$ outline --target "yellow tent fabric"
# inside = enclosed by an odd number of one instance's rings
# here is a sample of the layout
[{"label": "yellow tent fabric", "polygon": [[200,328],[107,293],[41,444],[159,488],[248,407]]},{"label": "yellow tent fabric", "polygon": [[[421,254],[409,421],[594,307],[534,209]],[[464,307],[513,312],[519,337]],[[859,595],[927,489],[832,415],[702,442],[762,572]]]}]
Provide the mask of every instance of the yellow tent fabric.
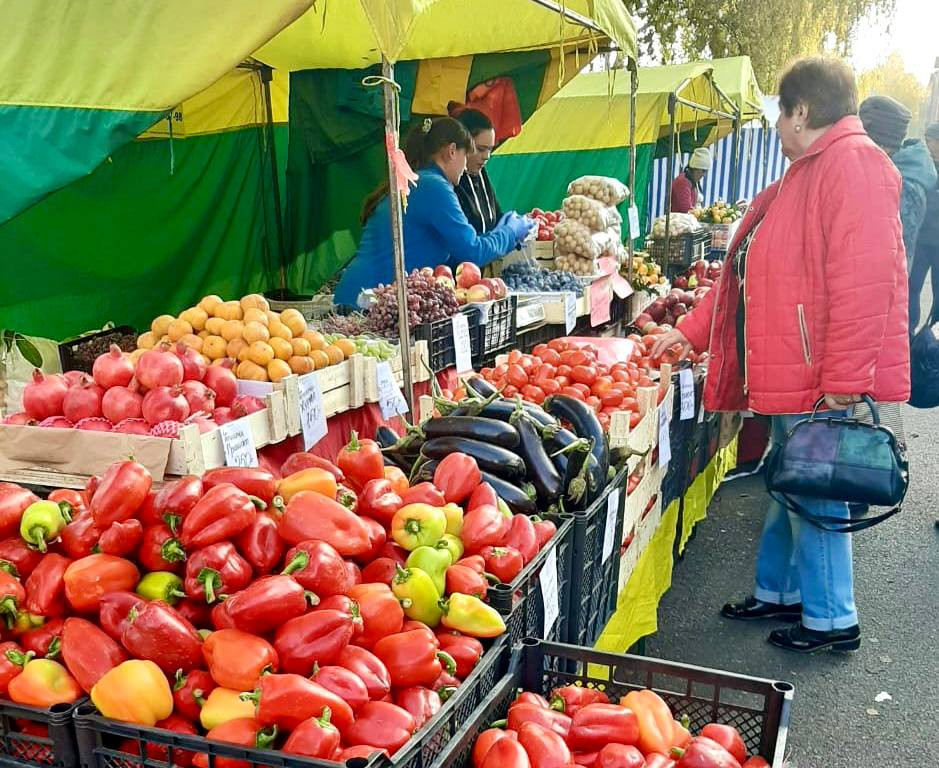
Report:
[{"label": "yellow tent fabric", "polygon": [[[360,69],[379,62],[383,53],[391,61],[439,58],[494,52],[519,51],[565,45],[582,47],[597,34],[561,18],[559,12],[529,0],[400,0],[330,0],[317,3],[305,14],[255,53],[256,58],[276,68],[292,70],[327,68]],[[557,0],[556,5],[591,19],[623,51],[633,58],[637,55],[635,27],[624,5],[620,0]]]},{"label": "yellow tent fabric", "polygon": [[713,67],[713,74],[715,82],[740,108],[742,121],[747,122],[762,117],[763,111],[763,93],[756,78],[749,56],[739,56],[719,59],[708,62],[697,62],[708,64]]}]

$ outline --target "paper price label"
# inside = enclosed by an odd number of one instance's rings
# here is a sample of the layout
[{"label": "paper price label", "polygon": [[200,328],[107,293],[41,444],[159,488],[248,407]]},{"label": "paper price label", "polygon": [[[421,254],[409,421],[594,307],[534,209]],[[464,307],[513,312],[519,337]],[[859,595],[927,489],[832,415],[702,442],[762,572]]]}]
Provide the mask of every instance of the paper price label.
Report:
[{"label": "paper price label", "polygon": [[577,302],[576,295],[571,291],[564,292],[565,327],[568,334],[574,329],[577,319]]},{"label": "paper price label", "polygon": [[613,551],[615,540],[616,527],[618,520],[619,504],[621,497],[622,489],[616,488],[607,496],[607,510],[602,555],[602,562],[605,563],[609,558]]},{"label": "paper price label", "polygon": [[609,321],[611,316],[610,311],[611,298],[610,283],[610,278],[600,278],[592,284],[589,291],[590,297],[590,304],[591,326],[596,326]]},{"label": "paper price label", "polygon": [[680,420],[688,420],[695,417],[694,385],[692,369],[686,368],[679,371],[680,411]]},{"label": "paper price label", "polygon": [[390,365],[387,361],[377,362],[377,385],[380,410],[384,419],[390,419],[397,415],[405,415],[408,411],[407,403],[400,388],[394,378]]},{"label": "paper price label", "polygon": [[299,407],[304,446],[304,450],[308,450],[325,436],[327,432],[327,425],[318,378],[314,372],[300,377],[298,381],[299,395]]},{"label": "paper price label", "polygon": [[659,455],[658,459],[660,467],[664,467],[669,463],[671,456],[669,426],[670,419],[668,411],[664,408],[660,408],[658,417],[659,435]]},{"label": "paper price label", "polygon": [[539,578],[544,609],[544,626],[543,630],[545,637],[549,633],[557,619],[559,614],[558,589],[558,580],[556,550],[552,549],[548,555],[542,568]]},{"label": "paper price label", "polygon": [[637,239],[640,235],[640,226],[638,209],[635,205],[631,205],[628,210],[628,221],[630,237],[632,239]]},{"label": "paper price label", "polygon": [[472,361],[472,353],[468,325],[468,321],[466,315],[461,312],[452,317],[452,326],[454,342],[455,358],[455,365],[458,373],[468,372],[473,370]]},{"label": "paper price label", "polygon": [[222,442],[226,465],[232,467],[259,467],[258,457],[250,425],[247,418],[242,418],[219,426],[219,430]]}]

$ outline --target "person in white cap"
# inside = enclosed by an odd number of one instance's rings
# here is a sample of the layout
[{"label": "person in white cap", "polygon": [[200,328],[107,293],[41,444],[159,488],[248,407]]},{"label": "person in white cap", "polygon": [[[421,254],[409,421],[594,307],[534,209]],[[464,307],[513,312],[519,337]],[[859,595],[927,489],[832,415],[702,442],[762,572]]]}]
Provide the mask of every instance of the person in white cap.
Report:
[{"label": "person in white cap", "polygon": [[711,167],[711,155],[709,150],[702,147],[694,150],[688,164],[681,174],[675,179],[671,187],[670,204],[670,212],[687,213],[698,204],[701,193],[700,184]]}]

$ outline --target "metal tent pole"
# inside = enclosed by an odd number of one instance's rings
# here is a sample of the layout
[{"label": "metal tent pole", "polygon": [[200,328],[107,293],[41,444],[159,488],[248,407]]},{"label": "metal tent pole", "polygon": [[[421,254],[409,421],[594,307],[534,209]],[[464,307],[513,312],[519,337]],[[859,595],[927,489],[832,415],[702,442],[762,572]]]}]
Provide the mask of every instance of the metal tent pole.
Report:
[{"label": "metal tent pole", "polygon": [[287,288],[287,263],[286,248],[283,224],[283,212],[281,206],[281,197],[279,181],[276,149],[273,126],[273,115],[270,85],[273,78],[273,71],[271,67],[262,64],[259,72],[264,94],[267,124],[266,126],[275,209],[277,240],[280,268],[280,285],[282,296],[286,298]]},{"label": "metal tent pole", "polygon": [[670,117],[670,127],[669,131],[670,143],[670,148],[667,165],[667,188],[669,192],[666,201],[666,215],[665,227],[666,231],[664,247],[664,262],[662,266],[668,276],[668,266],[670,239],[670,207],[671,187],[674,182],[674,171],[676,144],[676,105],[678,100],[674,92],[668,97],[668,109]]},{"label": "metal tent pole", "polygon": [[[636,147],[635,142],[638,81],[638,66],[636,61],[630,58],[628,62],[628,67],[630,75],[629,133],[629,175],[630,207],[636,207],[638,212],[636,201]],[[628,244],[627,249],[629,258],[628,269],[628,277],[631,285],[633,276],[634,234],[630,232],[628,238]]]}]

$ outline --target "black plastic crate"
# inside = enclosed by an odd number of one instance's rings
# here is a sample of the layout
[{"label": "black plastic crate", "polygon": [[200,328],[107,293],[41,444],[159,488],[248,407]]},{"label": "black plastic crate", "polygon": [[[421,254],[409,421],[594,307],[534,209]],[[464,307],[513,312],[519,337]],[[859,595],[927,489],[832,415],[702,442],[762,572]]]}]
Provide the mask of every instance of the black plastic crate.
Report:
[{"label": "black plastic crate", "polygon": [[[574,513],[574,526],[572,564],[571,572],[578,575],[570,590],[567,642],[578,645],[593,645],[615,608],[619,571],[619,543],[622,539],[622,529],[625,499],[624,487],[628,471],[623,467],[587,510]],[[613,534],[612,554],[603,563],[603,546],[606,533],[608,496],[617,493],[616,524]]]},{"label": "black plastic crate", "polygon": [[677,371],[672,376],[672,385],[675,393],[669,429],[671,458],[663,477],[662,488],[662,501],[663,509],[668,507],[671,502],[684,496],[694,477],[691,471],[696,446],[695,435],[698,411],[701,407],[704,379],[700,372],[695,374],[694,382],[695,396],[695,413],[692,418],[684,420],[680,419],[681,405],[679,375]]},{"label": "black plastic crate", "polygon": [[57,704],[45,710],[14,703],[0,698],[0,765],[17,767],[32,766],[51,768],[76,768],[79,764],[79,755],[76,747],[72,717],[77,704]]},{"label": "black plastic crate", "polygon": [[[441,320],[421,324],[411,329],[410,333],[411,341],[427,341],[429,350],[429,363],[433,372],[437,373],[455,365],[455,354],[452,319],[448,317]],[[473,362],[477,359],[479,352],[479,333],[480,309],[475,306],[466,306],[459,310],[467,316],[469,338],[471,343],[471,355]]]},{"label": "black plastic crate", "polygon": [[[557,531],[554,537],[522,571],[511,584],[497,584],[489,589],[487,601],[505,617],[510,639],[513,644],[526,637],[537,636],[552,640],[560,640],[566,637],[568,618],[567,613],[573,580],[572,559],[573,554],[574,520],[573,515],[564,513],[559,515],[545,515],[557,525]],[[545,616],[542,586],[539,578],[545,564],[553,551],[556,560],[557,572],[557,596],[559,614],[550,632],[545,636],[544,630]]]},{"label": "black plastic crate", "polygon": [[531,353],[534,348],[540,344],[544,344],[555,338],[566,336],[564,324],[554,324],[544,323],[530,329],[526,328],[523,332],[518,333],[516,341],[516,348],[525,353]]},{"label": "black plastic crate", "polygon": [[130,352],[137,348],[137,333],[131,326],[119,326],[89,333],[60,343],[59,348],[60,359],[63,371],[75,370],[91,373],[94,360],[98,355],[106,353],[109,349],[111,344],[117,344],[124,352]]},{"label": "black plastic crate", "polygon": [[[237,759],[252,767],[293,768],[336,768],[336,762],[301,757],[276,750],[250,748],[210,741],[200,736],[185,735],[165,730],[123,723],[101,717],[92,705],[83,705],[74,714],[74,730],[82,768],[172,768],[177,762],[174,756],[184,752],[201,752],[209,754],[209,768],[215,768],[220,757]],[[414,735],[410,741],[389,759],[376,754],[374,758],[349,761],[346,766],[358,768],[429,768],[473,712],[481,705],[508,668],[510,645],[507,635],[493,641],[470,675],[445,703],[440,711]],[[147,755],[147,746],[166,749],[166,757],[161,759],[153,756],[141,759],[140,754]],[[120,746],[126,739],[136,743],[137,755],[121,751]]]},{"label": "black plastic crate", "polygon": [[486,310],[482,311],[478,327],[478,339],[473,360],[475,369],[494,365],[495,357],[516,348],[517,295],[510,295],[504,298],[491,302]]},{"label": "black plastic crate", "polygon": [[718,722],[734,726],[739,730],[750,753],[759,753],[768,760],[773,768],[783,768],[793,694],[792,684],[639,656],[605,653],[586,648],[551,643],[529,637],[513,655],[510,669],[466,722],[433,768],[468,768],[475,739],[495,721],[504,718],[519,689],[547,694],[557,687],[577,683],[602,689],[614,702],[633,689],[652,688],[668,703],[677,717],[688,716],[693,734],[709,722]]},{"label": "black plastic crate", "polygon": [[667,276],[671,276],[687,269],[694,261],[707,258],[710,250],[711,232],[706,229],[699,232],[671,236],[668,241],[668,248],[666,252],[666,239],[651,239],[647,241],[646,247],[651,259],[665,267]]}]

